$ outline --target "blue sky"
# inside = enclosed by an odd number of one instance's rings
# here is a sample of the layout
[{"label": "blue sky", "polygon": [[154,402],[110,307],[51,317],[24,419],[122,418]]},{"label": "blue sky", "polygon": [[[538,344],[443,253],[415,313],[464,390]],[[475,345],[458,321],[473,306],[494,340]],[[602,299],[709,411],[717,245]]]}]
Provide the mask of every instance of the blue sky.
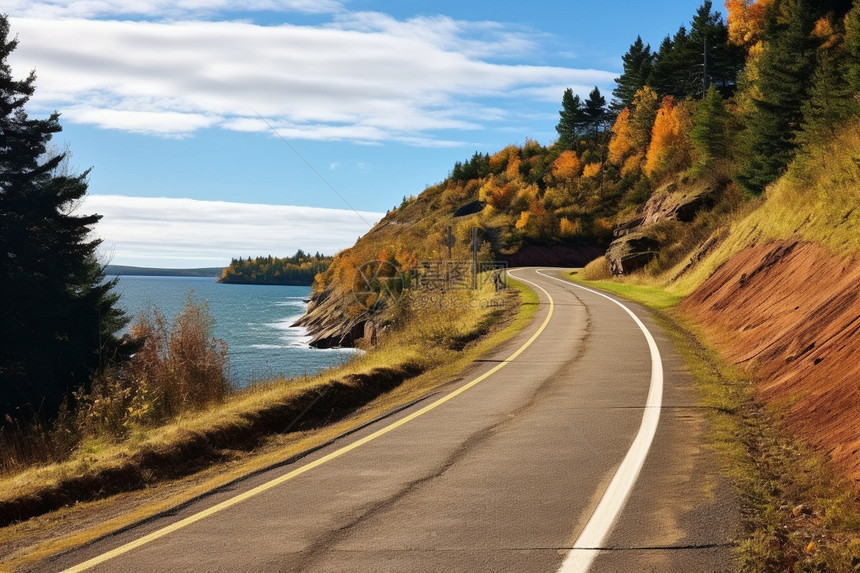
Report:
[{"label": "blue sky", "polygon": [[553,141],[563,89],[570,86],[584,97],[596,84],[608,99],[621,68],[621,57],[638,34],[653,47],[692,18],[700,0],[666,0],[657,4],[631,0],[587,1],[247,0],[117,0],[83,1],[7,0],[5,10],[20,44],[9,60],[17,77],[35,68],[38,86],[27,110],[38,117],[58,109],[64,129],[54,143],[70,148],[73,169],[92,168],[88,200],[80,209],[105,215],[95,232],[104,240],[103,256],[115,263],[173,267],[223,265],[233,256],[290,255],[298,249],[331,253],[348,246],[399,200],[445,178],[455,161],[533,139],[547,145]]}]

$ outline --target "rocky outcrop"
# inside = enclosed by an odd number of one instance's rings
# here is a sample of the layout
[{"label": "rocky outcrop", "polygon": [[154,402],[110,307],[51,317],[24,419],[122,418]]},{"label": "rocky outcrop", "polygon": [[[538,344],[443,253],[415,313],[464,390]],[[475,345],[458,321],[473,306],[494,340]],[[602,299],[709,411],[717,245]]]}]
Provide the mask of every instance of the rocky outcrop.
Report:
[{"label": "rocky outcrop", "polygon": [[650,262],[656,255],[660,245],[656,239],[643,232],[628,232],[611,243],[605,255],[609,263],[610,271],[615,275],[624,275],[641,268]]},{"label": "rocky outcrop", "polygon": [[310,301],[305,314],[291,326],[306,328],[312,337],[309,345],[316,348],[352,347],[365,337],[366,332],[365,325],[367,321],[367,316],[351,317],[349,311],[350,298],[347,294],[339,296],[328,290],[315,292]]},{"label": "rocky outcrop", "polygon": [[645,266],[656,257],[661,247],[660,242],[653,230],[654,225],[667,221],[692,222],[701,211],[709,209],[714,205],[719,190],[718,186],[707,186],[695,188],[685,187],[676,182],[672,182],[657,190],[646,203],[638,216],[618,225],[614,231],[615,240],[609,246],[606,255],[612,273],[616,275],[628,274]]}]

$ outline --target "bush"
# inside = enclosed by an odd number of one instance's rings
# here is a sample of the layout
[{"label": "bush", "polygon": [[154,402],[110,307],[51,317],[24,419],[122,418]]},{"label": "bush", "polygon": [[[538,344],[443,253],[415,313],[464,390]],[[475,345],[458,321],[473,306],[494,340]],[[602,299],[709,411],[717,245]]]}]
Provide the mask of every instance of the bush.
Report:
[{"label": "bush", "polygon": [[78,403],[77,421],[80,429],[86,436],[124,437],[132,427],[153,424],[167,420],[184,412],[222,401],[232,389],[227,376],[228,362],[226,342],[212,337],[213,322],[206,303],[195,304],[189,294],[185,306],[170,324],[160,310],[155,309],[151,317],[141,314],[131,328],[131,337],[143,342],[141,348],[125,363],[111,367],[93,381],[89,394],[75,394]]}]

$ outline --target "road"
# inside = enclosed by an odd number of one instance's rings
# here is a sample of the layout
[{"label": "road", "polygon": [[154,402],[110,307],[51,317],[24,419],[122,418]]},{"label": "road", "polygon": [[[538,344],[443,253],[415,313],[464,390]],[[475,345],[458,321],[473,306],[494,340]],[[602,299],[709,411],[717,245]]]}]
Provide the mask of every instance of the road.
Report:
[{"label": "road", "polygon": [[392,415],[290,465],[249,478],[170,513],[55,559],[46,570],[89,571],[382,572],[731,571],[732,536],[739,512],[730,488],[721,478],[713,455],[704,445],[704,420],[689,378],[670,343],[641,308],[625,303],[631,311],[601,294],[559,280],[554,270],[516,269],[512,274],[533,284],[541,299],[534,324],[473,366],[464,376],[408,409]]}]

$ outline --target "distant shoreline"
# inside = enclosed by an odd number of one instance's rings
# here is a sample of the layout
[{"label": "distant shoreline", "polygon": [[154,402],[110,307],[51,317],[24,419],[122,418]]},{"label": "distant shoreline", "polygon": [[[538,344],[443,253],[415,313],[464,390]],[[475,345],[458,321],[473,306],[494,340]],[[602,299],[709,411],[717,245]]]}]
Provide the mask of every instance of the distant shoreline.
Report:
[{"label": "distant shoreline", "polygon": [[109,277],[116,276],[165,276],[188,277],[205,277],[217,278],[221,276],[223,267],[217,267],[182,269],[154,268],[120,265],[107,265],[104,270],[104,274]]}]

